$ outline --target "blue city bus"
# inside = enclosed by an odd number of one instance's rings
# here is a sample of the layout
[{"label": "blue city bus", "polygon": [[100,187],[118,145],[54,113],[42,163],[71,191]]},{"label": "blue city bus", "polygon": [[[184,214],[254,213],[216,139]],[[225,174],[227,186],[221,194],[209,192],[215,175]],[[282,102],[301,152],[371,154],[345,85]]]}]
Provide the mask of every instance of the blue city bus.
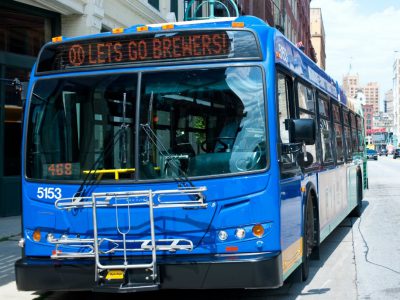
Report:
[{"label": "blue city bus", "polygon": [[16,281],[19,290],[89,290],[113,292],[129,292],[164,289],[277,288],[291,275],[306,280],[309,270],[309,259],[318,257],[319,244],[351,213],[359,217],[361,212],[365,178],[362,116],[350,109],[336,82],[277,30],[256,17],[242,16],[164,24],[140,25],[89,36],[69,38],[57,37],[43,47],[32,72],[24,114],[22,184],[23,202],[22,258],[15,263]]}]

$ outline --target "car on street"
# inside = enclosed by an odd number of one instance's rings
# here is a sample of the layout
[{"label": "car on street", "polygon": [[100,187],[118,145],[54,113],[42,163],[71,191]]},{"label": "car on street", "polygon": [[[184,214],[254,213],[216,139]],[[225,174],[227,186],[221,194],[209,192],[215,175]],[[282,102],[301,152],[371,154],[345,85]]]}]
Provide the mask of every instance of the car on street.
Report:
[{"label": "car on street", "polygon": [[396,158],[400,157],[400,148],[396,149],[393,151],[393,159],[397,159]]},{"label": "car on street", "polygon": [[371,149],[367,149],[367,159],[371,159],[378,160],[378,154],[376,150]]},{"label": "car on street", "polygon": [[381,156],[383,155],[388,156],[388,150],[385,148],[380,149],[378,152],[380,157]]}]

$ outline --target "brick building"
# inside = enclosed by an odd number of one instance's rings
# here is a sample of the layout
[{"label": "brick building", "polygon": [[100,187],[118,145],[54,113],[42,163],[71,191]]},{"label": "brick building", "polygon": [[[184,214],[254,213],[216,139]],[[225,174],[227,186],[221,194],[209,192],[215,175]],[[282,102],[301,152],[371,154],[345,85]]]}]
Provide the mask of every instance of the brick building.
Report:
[{"label": "brick building", "polygon": [[243,14],[256,16],[265,21],[270,25],[279,29],[290,40],[295,44],[300,43],[304,46],[304,52],[316,63],[316,54],[311,42],[310,23],[310,0],[259,0],[255,1],[243,0],[237,0],[238,4],[242,13]]}]

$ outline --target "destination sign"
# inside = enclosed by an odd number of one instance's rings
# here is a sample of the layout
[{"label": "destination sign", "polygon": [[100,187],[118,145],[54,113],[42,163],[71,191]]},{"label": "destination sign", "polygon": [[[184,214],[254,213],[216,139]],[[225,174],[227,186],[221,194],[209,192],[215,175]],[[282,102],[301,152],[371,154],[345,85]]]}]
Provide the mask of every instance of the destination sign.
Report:
[{"label": "destination sign", "polygon": [[[206,31],[190,32],[184,31],[164,33],[154,33],[111,36],[93,39],[79,40],[73,42],[57,43],[46,45],[39,57],[37,72],[59,71],[64,70],[95,66],[106,66],[118,64],[134,64],[146,62],[150,63],[163,61],[184,60],[209,59],[244,57],[252,57],[259,58],[258,43],[251,32],[219,31]],[[238,45],[235,50],[234,44]]]}]

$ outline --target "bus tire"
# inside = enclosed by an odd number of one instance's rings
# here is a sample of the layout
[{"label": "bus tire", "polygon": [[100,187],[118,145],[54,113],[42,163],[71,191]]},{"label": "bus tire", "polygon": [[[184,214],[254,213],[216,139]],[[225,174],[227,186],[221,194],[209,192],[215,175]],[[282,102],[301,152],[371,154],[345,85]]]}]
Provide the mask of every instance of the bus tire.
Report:
[{"label": "bus tire", "polygon": [[362,204],[363,194],[362,177],[360,172],[358,173],[357,174],[357,182],[356,180],[357,186],[357,206],[351,211],[350,216],[350,217],[354,217],[358,218],[361,217],[362,211]]},{"label": "bus tire", "polygon": [[302,275],[302,281],[306,281],[309,275],[309,268],[311,256],[314,245],[315,239],[314,235],[315,231],[314,211],[313,204],[313,197],[309,191],[307,198],[306,206],[304,211],[303,232],[303,247],[301,271]]}]

